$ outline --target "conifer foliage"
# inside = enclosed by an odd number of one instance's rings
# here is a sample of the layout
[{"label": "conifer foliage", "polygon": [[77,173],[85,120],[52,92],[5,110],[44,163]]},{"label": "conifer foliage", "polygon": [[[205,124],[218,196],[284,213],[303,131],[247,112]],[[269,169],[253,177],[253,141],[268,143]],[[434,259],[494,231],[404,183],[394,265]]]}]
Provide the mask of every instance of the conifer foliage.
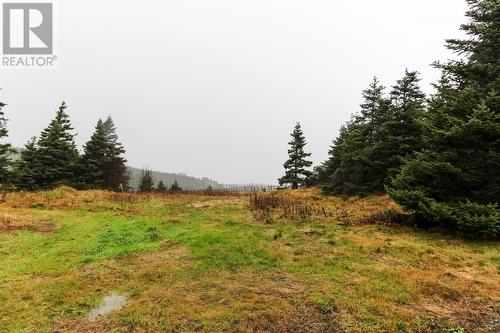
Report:
[{"label": "conifer foliage", "polygon": [[486,238],[500,238],[500,3],[496,0],[467,0],[470,8],[467,14],[470,20],[461,27],[469,37],[463,40],[447,40],[447,47],[461,56],[461,60],[435,64],[442,70],[442,77],[435,86],[437,93],[428,101],[419,86],[418,73],[406,70],[404,76],[392,88],[388,96],[384,96],[383,89],[376,80],[364,91],[361,111],[342,127],[330,150],[330,157],[321,167],[316,178],[326,184],[324,188],[326,193],[353,195],[387,191],[395,201],[412,213],[416,223],[428,226],[443,226],[465,234]]},{"label": "conifer foliage", "polygon": [[14,165],[15,174],[14,179],[14,183],[17,188],[31,191],[39,189],[38,179],[38,175],[41,169],[40,163],[38,158],[37,145],[37,141],[36,136],[30,139],[21,152],[20,157]]},{"label": "conifer foliage", "polygon": [[56,113],[55,118],[50,122],[49,126],[42,131],[38,141],[37,157],[39,165],[39,169],[37,173],[37,183],[42,188],[49,188],[60,185],[67,185],[74,186],[76,183],[76,173],[79,154],[74,141],[73,127],[66,112],[67,104],[63,102]]},{"label": "conifer foliage", "polygon": [[139,191],[142,192],[150,192],[154,190],[154,181],[152,171],[148,169],[142,169],[141,172],[139,186]]},{"label": "conifer foliage", "polygon": [[420,152],[406,162],[398,175],[394,177],[388,191],[393,198],[409,210],[414,211],[417,222],[428,225],[442,225],[454,228],[465,234],[475,234],[481,237],[500,238],[500,158],[500,5],[499,1],[483,0],[469,0],[470,9],[467,14],[471,21],[461,27],[470,37],[464,40],[448,40],[448,48],[464,56],[465,59],[436,65],[443,70],[441,81],[436,86],[438,93],[431,99],[429,111],[421,120],[426,136],[426,144]]},{"label": "conifer foliage", "polygon": [[312,162],[306,159],[312,154],[304,152],[304,149],[306,142],[300,123],[297,123],[292,133],[291,132],[292,139],[289,143],[290,148],[288,149],[289,159],[284,163],[285,175],[279,179],[280,186],[289,186],[293,189],[296,189],[305,184],[308,177],[310,177],[313,173],[307,169],[312,165]]},{"label": "conifer foliage", "polygon": [[171,184],[170,191],[182,191],[182,189],[179,184],[177,180],[176,179],[172,185]]},{"label": "conifer foliage", "polygon": [[389,97],[384,96],[384,88],[376,77],[362,94],[363,98],[360,113],[356,114],[341,130],[330,151],[330,158],[324,164],[324,171],[328,174],[325,192],[333,194],[351,195],[383,192],[390,175],[397,173],[404,159],[420,148],[422,143],[421,129],[418,121],[424,112],[425,95],[420,91],[418,73],[406,70],[402,79],[398,81],[391,91]]},{"label": "conifer foliage", "polygon": [[89,141],[84,145],[84,153],[81,159],[81,176],[80,187],[85,188],[105,188],[104,171],[104,167],[107,162],[107,156],[108,144],[104,125],[101,119],[99,119],[96,125],[95,130]]},{"label": "conifer foliage", "polygon": [[116,127],[110,115],[103,123],[103,126],[106,144],[106,161],[103,166],[103,180],[106,188],[112,190],[123,190],[127,188],[129,179],[126,166],[126,159],[122,156],[125,154],[125,150],[122,144],[118,140],[118,136],[116,133]]},{"label": "conifer foliage", "polygon": [[8,135],[7,124],[7,120],[5,117],[3,109],[6,105],[0,101],[0,184],[4,186],[10,182],[9,159],[9,155],[11,151],[11,145],[4,142]]},{"label": "conifer foliage", "polygon": [[23,190],[32,190],[52,188],[61,185],[67,185],[82,189],[126,190],[128,186],[127,170],[125,164],[126,160],[121,156],[126,152],[118,140],[115,126],[110,116],[105,121],[99,120],[96,125],[95,130],[89,141],[84,145],[82,157],[78,152],[74,140],[73,128],[66,111],[67,105],[63,102],[52,121],[42,132],[39,139],[32,138],[21,151],[20,158],[13,165],[14,174],[11,178],[18,189]]},{"label": "conifer foliage", "polygon": [[167,187],[163,181],[164,180],[160,180],[157,186],[157,190],[160,192],[166,192],[168,188]]}]

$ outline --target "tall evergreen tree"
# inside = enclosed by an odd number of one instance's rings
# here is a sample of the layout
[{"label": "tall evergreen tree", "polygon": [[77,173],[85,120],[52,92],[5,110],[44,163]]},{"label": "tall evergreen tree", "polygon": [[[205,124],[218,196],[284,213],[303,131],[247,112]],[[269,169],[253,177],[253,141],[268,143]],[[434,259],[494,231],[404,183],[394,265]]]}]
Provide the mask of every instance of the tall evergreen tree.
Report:
[{"label": "tall evergreen tree", "polygon": [[393,88],[390,95],[391,99],[384,98],[384,88],[375,77],[368,88],[362,92],[363,100],[360,113],[356,115],[342,128],[338,138],[334,142],[330,152],[330,158],[325,162],[322,171],[330,176],[321,178],[328,179],[328,184],[323,188],[326,193],[346,195],[359,194],[363,195],[376,192],[382,192],[389,175],[396,173],[405,158],[421,147],[422,143],[421,129],[418,121],[424,111],[425,96],[418,85],[419,80],[416,72],[405,71],[405,75]]},{"label": "tall evergreen tree", "polygon": [[363,150],[366,146],[365,127],[363,123],[359,122],[359,117],[355,117],[342,127],[338,138],[334,141],[330,151],[331,158],[325,163],[326,167],[331,173],[329,183],[324,189],[326,193],[333,194],[350,195],[366,192],[362,189],[365,185],[364,178],[364,161]]},{"label": "tall evergreen tree", "polygon": [[385,119],[384,97],[383,95],[385,87],[381,85],[376,76],[367,89],[362,92],[363,102],[360,106],[361,108],[361,113],[360,122],[365,125],[365,138],[368,145],[374,144],[377,134],[381,124]]},{"label": "tall evergreen tree", "polygon": [[139,182],[139,191],[142,192],[149,192],[153,190],[154,188],[154,181],[152,173],[152,171],[148,169],[142,169],[141,172]]},{"label": "tall evergreen tree", "polygon": [[500,161],[500,6],[497,0],[468,0],[470,8],[467,15],[470,19],[469,23],[462,25],[462,29],[467,33],[468,38],[463,40],[449,40],[447,44],[448,48],[464,56],[461,60],[436,65],[443,70],[441,81],[436,85],[437,93],[431,100],[430,109],[421,122],[425,132],[425,147],[414,157],[407,160],[400,173],[394,178],[388,191],[395,200],[414,213],[418,223],[452,227],[466,234],[474,233],[482,237],[500,238]]},{"label": "tall evergreen tree", "polygon": [[340,129],[339,134],[336,139],[334,139],[330,147],[329,154],[329,159],[323,163],[325,169],[325,173],[324,177],[328,180],[332,180],[331,178],[335,171],[340,168],[341,160],[341,150],[342,144],[346,137],[348,133],[348,124],[346,125],[342,125]]},{"label": "tall evergreen tree", "polygon": [[388,177],[397,173],[405,158],[407,158],[420,149],[421,149],[423,144],[422,131],[419,121],[423,116],[425,111],[425,95],[421,90],[419,83],[420,80],[417,72],[405,70],[405,74],[403,78],[397,81],[390,94],[392,105],[390,113],[381,126],[380,131],[381,140],[376,143],[377,159],[380,163],[380,167],[386,171],[384,180],[388,182]]},{"label": "tall evergreen tree", "polygon": [[21,152],[19,160],[15,162],[14,166],[15,182],[15,186],[20,189],[25,190],[33,191],[38,189],[38,185],[37,182],[41,167],[38,156],[36,136],[30,139]]},{"label": "tall evergreen tree", "polygon": [[118,140],[118,136],[116,133],[116,127],[113,120],[109,115],[103,123],[103,128],[105,133],[106,139],[108,146],[107,155],[110,157],[116,157],[121,155],[125,153],[125,150],[122,144]]},{"label": "tall evergreen tree", "polygon": [[291,132],[292,139],[289,143],[290,149],[288,150],[289,158],[284,164],[285,171],[285,175],[279,179],[280,186],[289,185],[292,189],[296,189],[305,184],[306,179],[312,174],[308,169],[312,164],[312,162],[306,159],[312,154],[308,153],[304,153],[304,149],[306,142],[299,122],[297,123],[292,133]]},{"label": "tall evergreen tree", "polygon": [[84,145],[84,153],[81,158],[80,187],[85,189],[100,188],[105,188],[104,168],[108,160],[107,155],[108,147],[108,143],[105,130],[104,125],[101,119],[99,119],[95,127],[95,131],[88,142]]},{"label": "tall evergreen tree", "polygon": [[116,127],[110,115],[106,120],[104,121],[103,126],[107,147],[106,152],[106,162],[103,166],[103,177],[106,188],[114,191],[121,190],[128,187],[129,178],[126,166],[126,159],[122,156],[125,154],[125,150],[122,144],[118,140],[118,136],[116,133]]},{"label": "tall evergreen tree", "polygon": [[11,150],[11,145],[4,141],[8,135],[7,124],[7,120],[3,111],[3,108],[7,105],[1,102],[0,103],[0,184],[5,185],[10,182],[10,173],[9,168],[10,162],[9,157]]},{"label": "tall evergreen tree", "polygon": [[55,117],[50,123],[48,127],[43,130],[38,141],[38,156],[40,164],[40,171],[37,178],[37,183],[44,188],[50,188],[61,184],[72,185],[75,183],[77,162],[79,155],[74,140],[74,134],[72,134],[73,129],[68,115],[65,111],[67,107],[64,101],[56,113]]}]

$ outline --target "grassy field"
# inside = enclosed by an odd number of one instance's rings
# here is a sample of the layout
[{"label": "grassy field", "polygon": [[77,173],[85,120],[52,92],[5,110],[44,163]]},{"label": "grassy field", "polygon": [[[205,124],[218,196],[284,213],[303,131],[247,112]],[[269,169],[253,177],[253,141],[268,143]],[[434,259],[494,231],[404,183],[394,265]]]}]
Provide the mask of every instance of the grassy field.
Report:
[{"label": "grassy field", "polygon": [[[97,191],[77,192],[67,187],[48,192],[9,194],[0,206],[0,332],[373,332],[500,332],[500,251],[497,243],[468,241],[436,231],[422,231],[398,223],[399,208],[384,196],[347,200],[323,197],[315,190],[262,195],[251,200],[249,196],[145,195],[116,194]],[[91,321],[86,315],[112,292],[127,297],[123,308]]]}]

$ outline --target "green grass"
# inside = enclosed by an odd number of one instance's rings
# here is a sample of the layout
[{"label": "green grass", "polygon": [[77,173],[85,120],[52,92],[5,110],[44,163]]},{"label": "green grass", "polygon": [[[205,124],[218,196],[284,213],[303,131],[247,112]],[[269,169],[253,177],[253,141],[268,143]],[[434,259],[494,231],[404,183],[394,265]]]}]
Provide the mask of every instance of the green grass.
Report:
[{"label": "green grass", "polygon": [[[94,331],[129,331],[133,329],[149,331],[294,331],[304,327],[306,331],[399,332],[445,331],[457,327],[487,332],[498,317],[499,296],[498,291],[499,251],[496,243],[472,242],[400,226],[343,226],[332,220],[292,222],[279,220],[270,225],[255,221],[244,203],[223,202],[199,209],[191,203],[210,198],[188,197],[184,198],[159,199],[122,206],[113,202],[88,203],[71,209],[9,209],[10,213],[18,211],[54,221],[54,232],[19,231],[0,234],[0,332]],[[84,317],[111,290],[128,296],[126,307],[93,324]],[[465,304],[480,310],[484,318],[472,321],[473,310],[461,309]]]}]

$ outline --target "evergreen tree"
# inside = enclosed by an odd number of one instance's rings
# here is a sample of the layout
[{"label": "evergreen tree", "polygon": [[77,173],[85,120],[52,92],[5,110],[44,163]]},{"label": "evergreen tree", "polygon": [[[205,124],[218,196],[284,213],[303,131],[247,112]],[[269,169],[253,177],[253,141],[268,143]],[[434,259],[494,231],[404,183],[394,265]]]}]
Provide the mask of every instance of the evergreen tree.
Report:
[{"label": "evergreen tree", "polygon": [[104,122],[103,126],[108,146],[107,155],[110,157],[116,157],[121,155],[125,153],[125,150],[122,144],[118,140],[118,136],[116,133],[116,127],[113,120],[109,115]]},{"label": "evergreen tree", "polygon": [[325,193],[345,195],[350,195],[366,192],[361,188],[365,185],[364,178],[364,172],[363,163],[364,157],[362,153],[364,148],[366,147],[365,128],[364,124],[358,121],[360,119],[355,117],[342,128],[338,138],[334,142],[330,151],[331,157],[326,163],[326,170],[331,170],[331,174],[329,183],[324,189]]},{"label": "evergreen tree", "polygon": [[154,188],[154,180],[152,175],[152,171],[148,169],[141,170],[139,185],[139,191],[142,192],[149,192],[153,190]]},{"label": "evergreen tree", "polygon": [[157,186],[157,190],[160,192],[164,192],[167,191],[167,187],[163,181],[164,180],[160,180]]},{"label": "evergreen tree", "polygon": [[289,185],[292,189],[296,189],[305,184],[306,179],[313,174],[308,169],[312,164],[312,162],[305,159],[312,154],[303,152],[306,144],[305,138],[301,128],[300,123],[297,123],[291,135],[293,140],[289,142],[290,148],[288,151],[289,159],[284,163],[285,175],[279,179],[280,186]]},{"label": "evergreen tree", "polygon": [[397,81],[390,94],[392,104],[390,114],[384,120],[380,129],[380,140],[376,143],[374,148],[377,152],[376,159],[381,169],[385,171],[384,177],[383,181],[388,181],[388,177],[397,173],[405,158],[407,158],[417,151],[421,149],[423,144],[422,129],[419,120],[424,116],[425,106],[425,95],[421,90],[419,83],[420,80],[417,72],[405,70],[405,74],[403,78]]},{"label": "evergreen tree", "polygon": [[40,165],[40,171],[37,177],[37,184],[43,188],[50,188],[61,184],[72,185],[75,183],[76,169],[79,155],[74,142],[74,134],[71,133],[73,129],[70,122],[69,117],[65,111],[67,107],[64,101],[56,113],[55,117],[51,122],[48,127],[43,130],[38,141],[38,158]]},{"label": "evergreen tree", "polygon": [[179,184],[177,180],[176,179],[172,185],[171,184],[170,190],[173,191],[181,191],[182,189]]},{"label": "evergreen tree", "polygon": [[368,89],[367,89],[362,92],[363,102],[360,106],[361,108],[361,116],[358,122],[363,123],[365,126],[364,132],[367,145],[372,145],[377,138],[378,131],[382,122],[385,120],[385,110],[384,106],[386,106],[383,94],[385,87],[381,85],[376,76],[374,77]]},{"label": "evergreen tree", "polygon": [[37,179],[37,175],[40,173],[41,167],[38,157],[36,137],[30,139],[21,152],[19,160],[15,163],[14,167],[15,181],[15,186],[20,189],[25,190],[33,191],[38,189]]},{"label": "evergreen tree", "polygon": [[392,88],[390,100],[384,97],[384,89],[375,77],[368,89],[363,91],[363,101],[360,114],[355,115],[347,125],[343,127],[330,152],[330,158],[324,165],[324,172],[330,175],[328,184],[323,188],[326,193],[346,195],[377,193],[384,191],[384,184],[390,175],[396,173],[405,158],[421,147],[422,138],[420,126],[418,122],[424,111],[425,96],[418,85],[419,80],[416,72],[405,71],[405,76]]},{"label": "evergreen tree", "polygon": [[310,187],[327,184],[326,183],[328,178],[327,178],[325,166],[322,163],[321,165],[315,166],[312,171],[310,176],[306,178],[305,183],[305,187]]},{"label": "evergreen tree", "polygon": [[415,212],[416,221],[422,224],[433,225],[442,225],[454,228],[465,234],[475,234],[481,237],[500,238],[500,210],[498,206],[500,199],[500,46],[500,8],[498,1],[484,0],[469,0],[470,9],[467,14],[471,21],[461,27],[469,37],[464,40],[449,40],[447,45],[450,49],[466,57],[461,60],[436,65],[443,70],[441,81],[436,85],[437,93],[431,100],[429,111],[422,120],[425,136],[425,146],[416,156],[407,160],[400,173],[394,178],[388,191],[395,200],[409,210]]},{"label": "evergreen tree", "polygon": [[346,125],[342,125],[340,129],[339,134],[336,139],[334,139],[330,147],[329,154],[329,159],[323,163],[325,171],[325,176],[323,176],[329,180],[333,180],[331,178],[335,171],[340,168],[341,160],[341,150],[342,144],[346,137],[348,133],[348,124]]},{"label": "evergreen tree", "polygon": [[0,163],[0,184],[5,187],[10,181],[10,173],[9,169],[10,163],[9,157],[11,150],[11,145],[4,142],[8,135],[7,125],[7,120],[4,115],[3,108],[7,105],[1,102],[0,103]]},{"label": "evergreen tree", "polygon": [[390,101],[383,94],[384,89],[375,77],[367,90],[363,90],[363,101],[360,114],[355,115],[346,125],[341,128],[338,138],[334,141],[330,151],[330,158],[324,163],[322,179],[326,179],[328,183],[324,188],[324,193],[345,195],[366,194],[383,191],[383,184],[387,174],[387,168],[384,164],[386,156],[380,156],[381,143],[386,139],[382,132],[382,127],[391,117],[392,110]]},{"label": "evergreen tree", "polygon": [[103,122],[100,118],[95,126],[95,131],[88,142],[84,145],[84,153],[81,159],[80,187],[86,189],[105,188],[104,167],[108,161],[107,152],[109,147]]},{"label": "evergreen tree", "polygon": [[125,163],[128,161],[121,155],[125,154],[125,150],[122,144],[118,141],[118,137],[116,133],[116,128],[112,119],[109,115],[103,124],[103,128],[107,145],[106,152],[106,162],[103,166],[103,176],[105,188],[116,191],[128,188],[128,183],[129,179],[127,169]]}]

